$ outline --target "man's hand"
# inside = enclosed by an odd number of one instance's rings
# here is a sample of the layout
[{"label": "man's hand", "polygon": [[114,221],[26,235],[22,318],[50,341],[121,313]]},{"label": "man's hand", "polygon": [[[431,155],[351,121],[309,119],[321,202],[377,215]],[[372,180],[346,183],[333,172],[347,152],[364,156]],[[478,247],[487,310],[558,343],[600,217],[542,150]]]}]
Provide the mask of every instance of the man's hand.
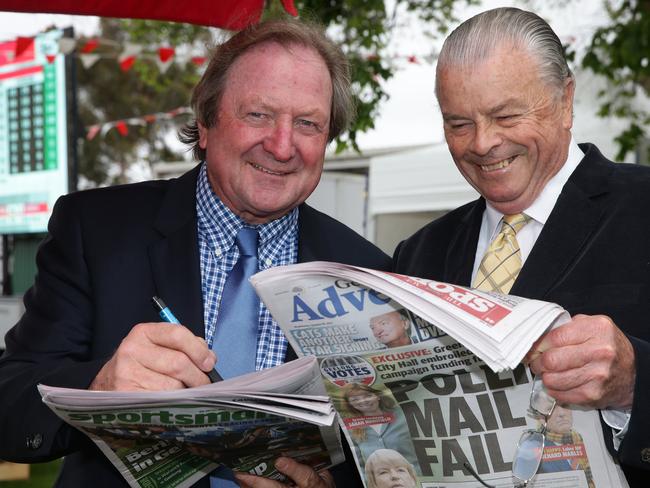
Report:
[{"label": "man's hand", "polygon": [[592,408],[602,408],[609,407],[622,409],[631,407],[633,401],[635,377],[635,357],[633,347],[628,339],[609,317],[600,315],[596,316],[575,315],[570,322],[554,329],[539,339],[528,354],[526,359],[534,373],[542,375],[543,382],[549,394],[562,404],[582,405]]},{"label": "man's hand", "polygon": [[278,470],[289,477],[293,481],[293,485],[289,485],[265,478],[243,473],[235,473],[235,477],[242,488],[283,488],[289,486],[295,486],[299,488],[335,488],[334,479],[328,470],[317,472],[308,466],[297,462],[291,458],[281,457],[276,460],[275,465]]},{"label": "man's hand", "polygon": [[142,323],[134,326],[124,339],[112,357],[99,372],[89,387],[92,390],[164,390],[198,386],[210,383],[206,373],[215,366],[215,355],[208,347],[204,339],[196,336],[184,326],[166,323]]}]

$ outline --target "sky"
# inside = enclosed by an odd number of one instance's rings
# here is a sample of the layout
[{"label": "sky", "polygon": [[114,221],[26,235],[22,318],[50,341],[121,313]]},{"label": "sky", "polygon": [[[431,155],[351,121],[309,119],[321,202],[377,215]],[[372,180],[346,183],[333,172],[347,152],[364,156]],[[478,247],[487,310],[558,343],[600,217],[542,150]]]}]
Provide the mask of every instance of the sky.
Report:
[{"label": "sky", "polygon": [[[441,42],[425,37],[417,22],[404,20],[392,38],[388,53],[395,56],[395,64],[398,68],[397,74],[384,85],[391,98],[382,107],[380,116],[376,121],[376,129],[359,137],[359,143],[362,149],[443,142],[441,119],[434,94],[434,65],[423,58],[439,49]],[[465,8],[457,13],[458,18],[465,19],[482,10],[498,6],[514,5],[534,10],[547,19],[562,40],[570,39],[579,49],[586,44],[595,28],[603,23],[606,17],[600,0],[571,0],[563,8],[553,7],[560,0],[515,0],[509,1],[483,0],[482,5],[478,7]],[[97,26],[97,18],[67,15],[0,13],[0,40],[12,39],[18,36],[30,36],[51,25],[59,27],[74,26],[76,34],[92,34]],[[587,137],[597,131],[612,133],[612,121],[600,121],[594,115],[596,106],[591,102],[597,88],[587,86],[588,90],[582,97],[593,110],[577,110],[575,134]],[[408,63],[405,56],[416,56],[418,63]],[[584,124],[579,125],[580,118],[584,119]]]}]

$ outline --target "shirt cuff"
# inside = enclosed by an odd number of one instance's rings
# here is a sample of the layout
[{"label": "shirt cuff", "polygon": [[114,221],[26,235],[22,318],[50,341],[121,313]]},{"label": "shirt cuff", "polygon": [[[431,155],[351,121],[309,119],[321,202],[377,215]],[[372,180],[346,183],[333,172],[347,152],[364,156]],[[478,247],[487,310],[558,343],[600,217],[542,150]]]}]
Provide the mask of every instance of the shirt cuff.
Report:
[{"label": "shirt cuff", "polygon": [[613,446],[617,451],[626,434],[631,416],[631,410],[624,410],[606,409],[600,411],[603,419],[606,424],[612,428],[613,440]]}]

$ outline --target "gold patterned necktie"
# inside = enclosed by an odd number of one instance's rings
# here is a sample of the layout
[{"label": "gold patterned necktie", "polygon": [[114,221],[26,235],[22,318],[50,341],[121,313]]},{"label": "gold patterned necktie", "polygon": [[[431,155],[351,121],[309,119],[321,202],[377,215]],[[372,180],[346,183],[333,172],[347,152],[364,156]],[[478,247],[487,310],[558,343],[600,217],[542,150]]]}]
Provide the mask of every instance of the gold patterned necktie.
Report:
[{"label": "gold patterned necktie", "polygon": [[522,267],[521,253],[516,237],[517,232],[531,220],[525,213],[503,216],[501,230],[489,246],[482,259],[472,286],[483,291],[494,291],[504,294],[508,294]]}]

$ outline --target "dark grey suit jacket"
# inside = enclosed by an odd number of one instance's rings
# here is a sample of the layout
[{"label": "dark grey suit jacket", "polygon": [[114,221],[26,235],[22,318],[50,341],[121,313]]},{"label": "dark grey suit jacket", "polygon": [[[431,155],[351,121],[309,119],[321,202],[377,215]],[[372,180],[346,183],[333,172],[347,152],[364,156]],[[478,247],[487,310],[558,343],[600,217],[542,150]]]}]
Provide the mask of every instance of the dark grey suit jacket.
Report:
[{"label": "dark grey suit jacket", "polygon": [[[637,372],[634,403],[629,430],[617,454],[632,486],[647,486],[650,467],[650,339],[650,219],[647,215],[650,208],[650,168],[609,162],[592,144],[580,145],[585,156],[564,187],[550,216],[523,267],[511,291],[515,295],[558,303],[572,314],[607,314],[627,334],[635,350]],[[465,285],[470,283],[485,200],[480,199],[455,210],[426,226],[397,247],[394,257],[394,270],[401,273]],[[611,450],[611,431],[606,428],[605,439]]]},{"label": "dark grey suit jacket", "polygon": [[[83,435],[59,421],[40,400],[36,387],[37,383],[74,388],[86,388],[135,323],[160,321],[149,300],[154,294],[163,297],[178,318],[198,336],[204,336],[203,309],[195,205],[197,168],[179,178],[169,181],[155,181],[76,193],[63,197],[58,201],[49,224],[49,233],[37,255],[38,272],[34,285],[25,295],[26,314],[6,336],[6,351],[0,362],[0,459],[31,463],[66,456],[57,486],[68,487],[86,486],[103,487],[126,486],[125,481],[93,444]],[[384,253],[342,224],[306,205],[301,205],[299,217],[299,261],[328,260],[388,270],[390,259]],[[351,469],[342,475],[348,480],[357,470]],[[206,478],[195,486],[209,486]]]}]

